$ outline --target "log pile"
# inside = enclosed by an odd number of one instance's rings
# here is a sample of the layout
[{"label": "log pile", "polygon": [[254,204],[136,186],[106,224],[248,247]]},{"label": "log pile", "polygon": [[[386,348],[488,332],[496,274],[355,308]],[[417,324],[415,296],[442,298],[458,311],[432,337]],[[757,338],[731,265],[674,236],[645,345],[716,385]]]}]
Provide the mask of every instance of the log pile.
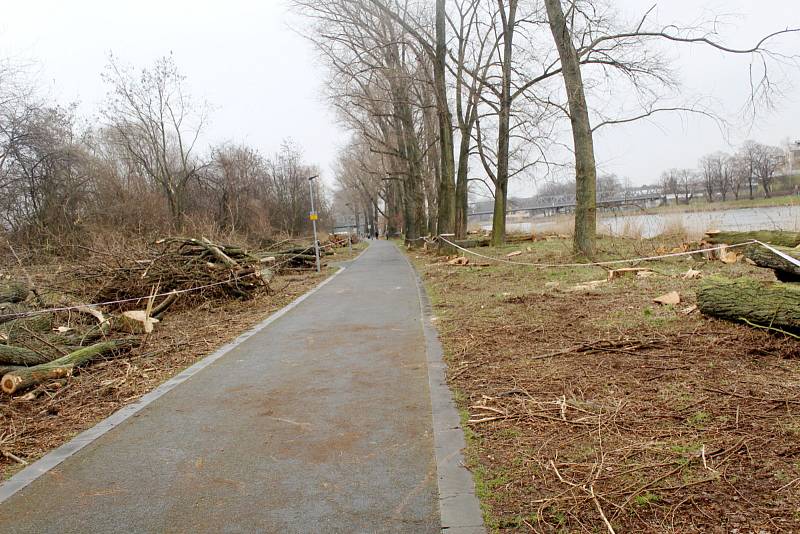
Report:
[{"label": "log pile", "polygon": [[744,252],[745,258],[754,265],[772,270],[778,282],[766,282],[747,277],[732,279],[712,277],[706,279],[697,293],[698,307],[704,314],[732,321],[745,323],[755,327],[795,334],[800,333],[800,283],[800,266],[791,260],[800,260],[800,237],[800,233],[776,231],[759,231],[755,232],[715,232],[707,234],[706,239],[709,243],[731,245],[757,241],[770,244],[771,249],[759,244],[748,245]]},{"label": "log pile", "polygon": [[332,248],[343,248],[348,246],[359,242],[358,236],[354,234],[349,235],[345,233],[346,234],[329,234],[327,242],[323,243],[323,246],[329,246]]},{"label": "log pile", "polygon": [[[71,287],[34,291],[25,283],[14,281],[0,281],[0,387],[5,394],[16,394],[43,382],[63,379],[72,375],[76,368],[98,359],[126,354],[156,329],[169,311],[227,299],[245,299],[270,290],[270,279],[281,271],[316,268],[313,247],[297,244],[272,246],[273,250],[251,251],[239,246],[216,243],[204,238],[170,238],[159,240],[146,250],[95,254],[64,271],[60,278],[72,281]],[[105,303],[101,306],[86,304],[90,302]]]}]

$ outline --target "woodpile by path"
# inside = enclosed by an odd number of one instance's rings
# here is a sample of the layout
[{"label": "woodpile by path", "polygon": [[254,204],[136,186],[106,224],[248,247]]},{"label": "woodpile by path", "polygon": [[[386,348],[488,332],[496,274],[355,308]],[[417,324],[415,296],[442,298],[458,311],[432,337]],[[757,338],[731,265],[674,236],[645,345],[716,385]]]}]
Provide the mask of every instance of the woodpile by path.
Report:
[{"label": "woodpile by path", "polygon": [[[249,250],[240,246],[216,243],[204,238],[172,238],[160,239],[138,255],[108,252],[89,254],[85,260],[65,268],[59,276],[66,283],[37,286],[29,276],[27,280],[5,278],[0,283],[0,387],[5,394],[16,395],[45,382],[67,379],[80,367],[96,360],[123,357],[146,340],[171,311],[191,309],[199,305],[233,299],[248,299],[262,292],[270,292],[272,278],[281,273],[315,269],[314,246],[286,240],[259,250]],[[348,242],[334,238],[321,245],[321,256],[332,255],[334,248],[346,247]]]}]

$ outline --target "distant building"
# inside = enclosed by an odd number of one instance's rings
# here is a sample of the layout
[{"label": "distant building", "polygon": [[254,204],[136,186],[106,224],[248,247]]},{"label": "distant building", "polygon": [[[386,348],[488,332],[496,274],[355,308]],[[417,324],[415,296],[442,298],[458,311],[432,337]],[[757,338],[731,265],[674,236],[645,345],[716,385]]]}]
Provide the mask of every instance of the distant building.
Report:
[{"label": "distant building", "polygon": [[787,148],[786,161],[786,168],[787,174],[796,174],[800,173],[800,141],[790,142]]}]

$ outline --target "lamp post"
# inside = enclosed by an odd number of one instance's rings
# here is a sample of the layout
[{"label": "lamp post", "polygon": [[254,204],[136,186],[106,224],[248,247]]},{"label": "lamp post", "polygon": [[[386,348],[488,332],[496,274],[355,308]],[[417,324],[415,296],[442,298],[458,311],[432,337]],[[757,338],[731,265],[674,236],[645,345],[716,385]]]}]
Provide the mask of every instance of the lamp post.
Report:
[{"label": "lamp post", "polygon": [[[348,247],[349,253],[352,257],[352,242],[351,229],[348,225],[348,232],[347,230],[348,238]],[[351,207],[351,203],[345,203],[346,208],[347,207]]]},{"label": "lamp post", "polygon": [[318,216],[315,210],[314,203],[313,180],[319,177],[319,175],[315,175],[308,178],[310,195],[311,207],[310,220],[311,218],[313,229],[313,233],[316,267],[316,271],[320,273],[320,260],[319,247],[317,235],[316,223]]}]

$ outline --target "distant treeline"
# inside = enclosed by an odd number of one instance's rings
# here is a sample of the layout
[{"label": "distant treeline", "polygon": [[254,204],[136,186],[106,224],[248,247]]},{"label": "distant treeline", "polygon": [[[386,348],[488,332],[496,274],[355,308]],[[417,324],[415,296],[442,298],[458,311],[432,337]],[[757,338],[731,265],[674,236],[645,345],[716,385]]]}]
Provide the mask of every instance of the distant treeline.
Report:
[{"label": "distant treeline", "polygon": [[[27,81],[26,72],[8,63],[0,64],[0,226],[9,238],[32,245],[82,239],[85,235],[101,230],[152,235],[202,229],[209,233],[236,233],[256,240],[277,233],[303,234],[308,232],[309,190],[307,178],[318,171],[303,161],[301,148],[287,140],[276,154],[266,157],[250,146],[228,143],[207,147],[199,147],[208,119],[207,107],[190,99],[185,81],[171,57],[164,57],[148,68],[135,72],[112,57],[102,77],[110,90],[95,118],[79,117],[74,106],[55,105],[38,95],[38,91]],[[320,194],[322,219],[327,219],[326,194]]]}]

